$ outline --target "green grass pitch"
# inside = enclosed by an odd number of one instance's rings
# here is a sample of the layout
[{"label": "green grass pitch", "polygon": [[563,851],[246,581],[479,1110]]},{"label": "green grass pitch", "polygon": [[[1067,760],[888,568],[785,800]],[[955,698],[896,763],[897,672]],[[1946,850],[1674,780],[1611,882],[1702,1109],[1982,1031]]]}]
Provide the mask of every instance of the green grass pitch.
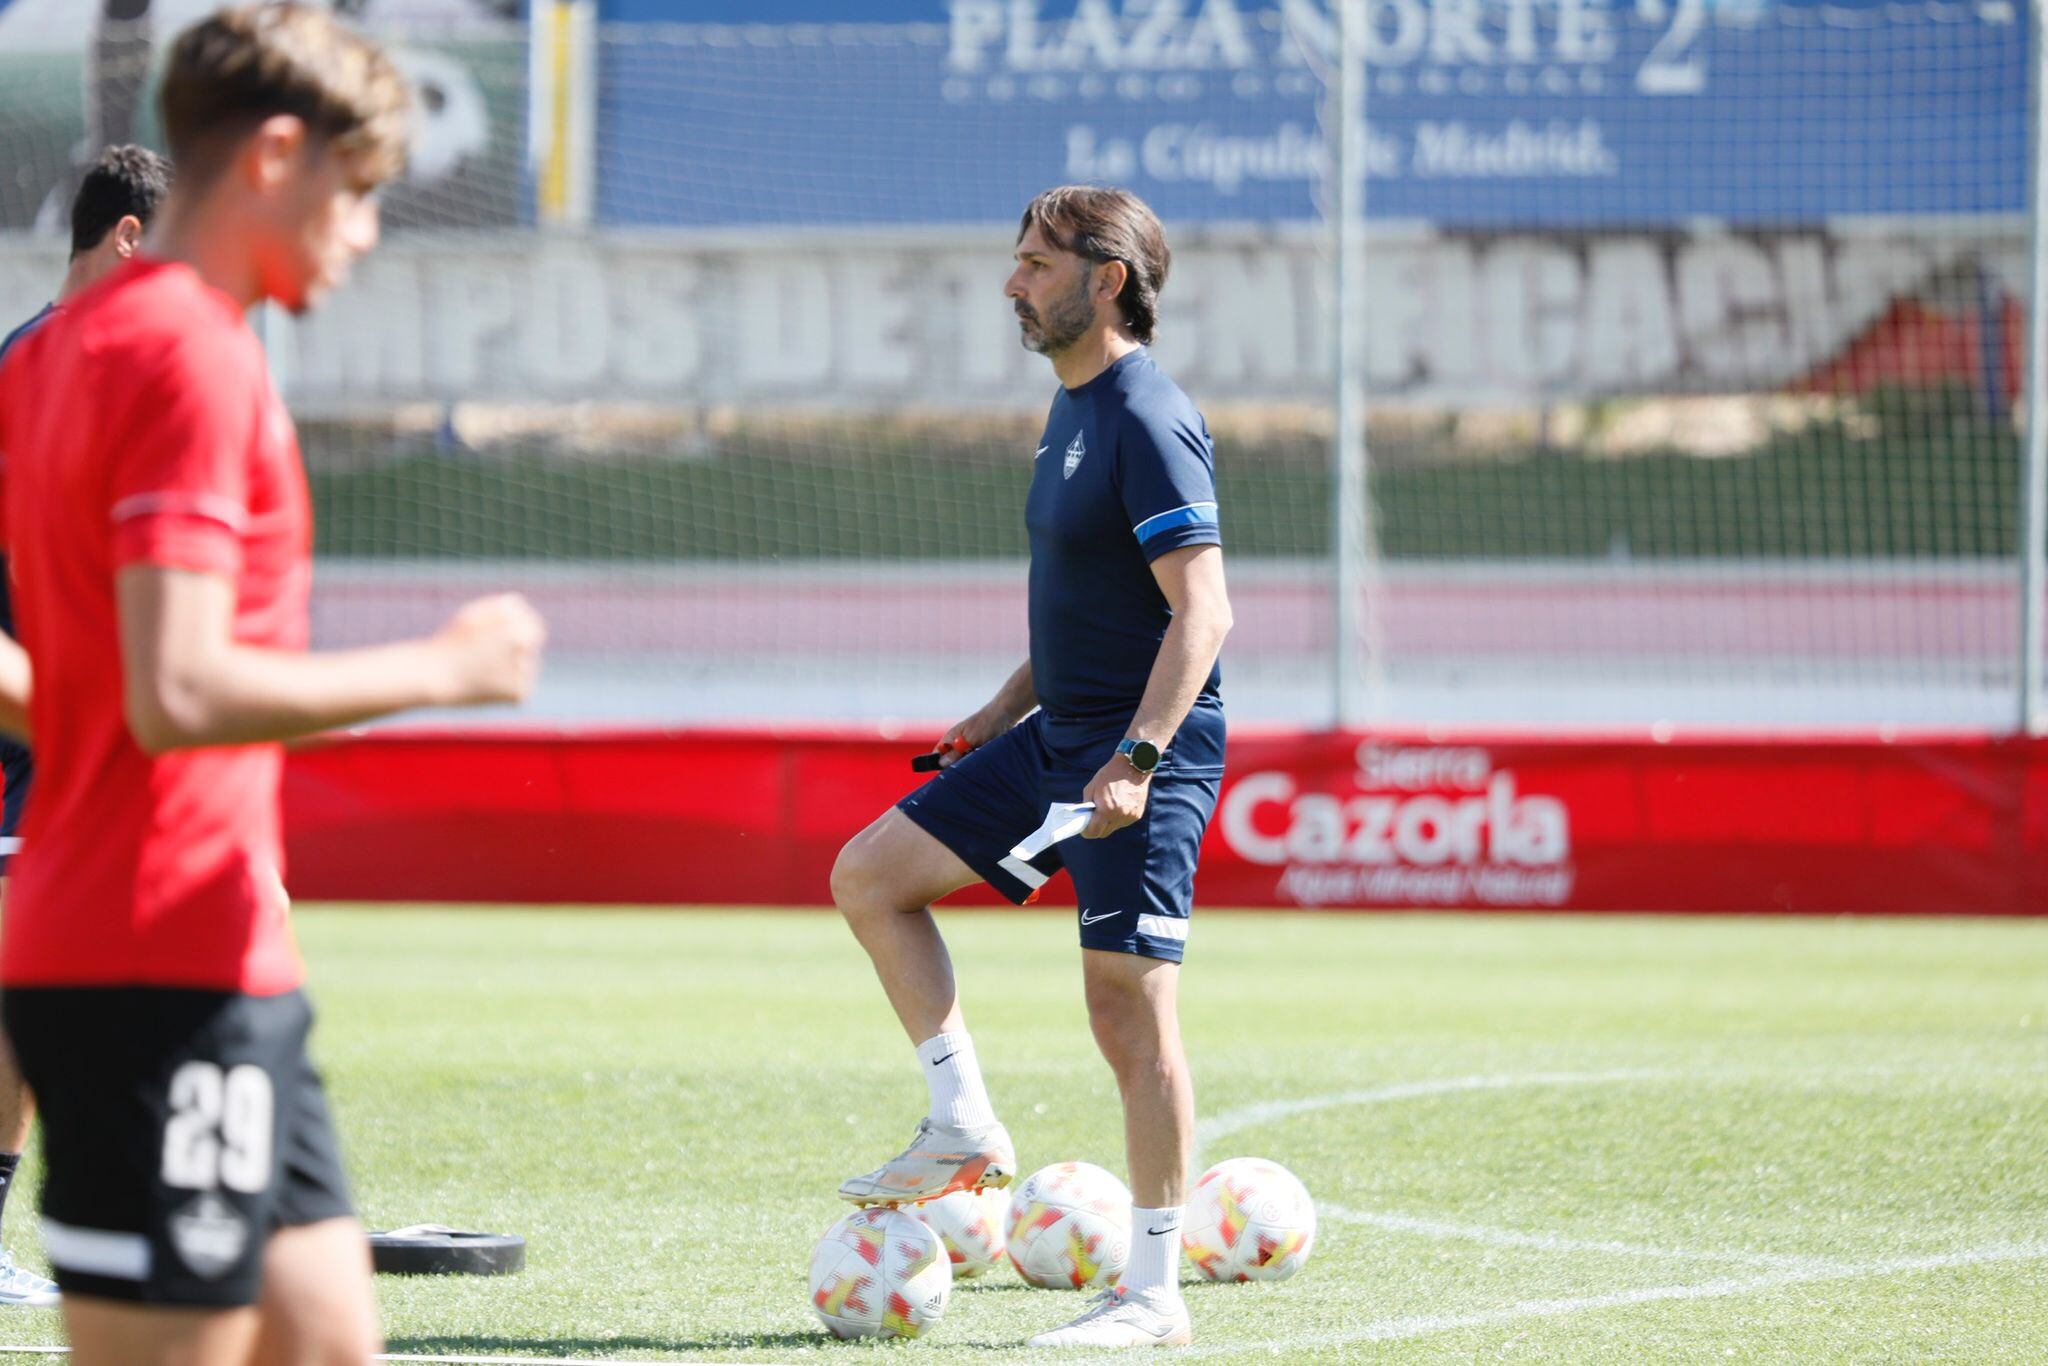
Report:
[{"label": "green grass pitch", "polygon": [[[1188,1287],[1201,1358],[1308,1361],[2048,1360],[2048,922],[1282,916],[1199,913],[1182,995],[1206,1136],[1204,1160],[1255,1153],[1291,1166],[1322,1204],[1321,1240],[1304,1274],[1279,1286]],[[917,1069],[856,946],[824,913],[345,910],[301,914],[326,1067],[362,1209],[374,1227],[431,1220],[526,1235],[529,1268],[512,1279],[380,1281],[389,1349],[397,1353],[751,1361],[1036,1359],[1019,1340],[1078,1312],[1083,1296],[1029,1289],[1008,1272],[957,1287],[946,1317],[916,1345],[836,1345],[809,1315],[804,1276],[810,1243],[842,1211],[833,1186],[898,1147],[925,1102]],[[1123,1170],[1115,1094],[1085,1027],[1072,925],[1059,914],[958,913],[945,917],[981,1056],[1026,1168],[1073,1157]],[[0,1340],[55,1342],[54,1313],[11,1310]],[[8,1240],[38,1265],[32,1219],[15,1211]]]}]

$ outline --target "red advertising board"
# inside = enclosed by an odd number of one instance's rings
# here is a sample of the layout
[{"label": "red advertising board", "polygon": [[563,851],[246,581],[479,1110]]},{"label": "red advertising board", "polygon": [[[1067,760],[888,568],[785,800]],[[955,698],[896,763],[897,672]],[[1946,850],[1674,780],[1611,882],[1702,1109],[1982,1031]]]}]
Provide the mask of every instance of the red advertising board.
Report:
[{"label": "red advertising board", "polygon": [[[2048,890],[2048,745],[1978,736],[1439,736],[1253,731],[1232,738],[1228,774],[1197,879],[1203,904],[1254,907],[1534,908],[1611,911],[2014,914],[2038,911]],[[916,783],[905,762],[915,743],[868,730],[677,732],[381,732],[309,746],[293,754],[286,791],[291,886],[299,897],[324,899],[823,905],[839,845]],[[1071,899],[1063,877],[1047,888],[1048,900]]]}]

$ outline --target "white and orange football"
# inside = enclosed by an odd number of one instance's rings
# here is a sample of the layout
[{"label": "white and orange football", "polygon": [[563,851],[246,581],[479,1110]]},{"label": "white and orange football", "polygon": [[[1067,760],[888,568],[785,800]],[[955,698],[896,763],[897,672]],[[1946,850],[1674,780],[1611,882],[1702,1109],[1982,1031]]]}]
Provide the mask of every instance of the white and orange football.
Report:
[{"label": "white and orange football", "polygon": [[1261,1158],[1238,1158],[1216,1163],[1199,1179],[1192,1192],[1182,1235],[1183,1249],[1202,1275],[1215,1282],[1282,1281],[1300,1270],[1312,1251],[1316,1234],[1316,1211],[1307,1190],[1293,1174],[1278,1164]]}]

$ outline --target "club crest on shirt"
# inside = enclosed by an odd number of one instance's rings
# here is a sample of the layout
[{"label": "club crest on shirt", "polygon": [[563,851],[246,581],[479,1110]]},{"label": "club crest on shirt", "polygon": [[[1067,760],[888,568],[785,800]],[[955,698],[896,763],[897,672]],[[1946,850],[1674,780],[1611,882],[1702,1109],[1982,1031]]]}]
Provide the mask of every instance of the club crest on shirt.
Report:
[{"label": "club crest on shirt", "polygon": [[1070,479],[1075,472],[1086,453],[1084,438],[1082,432],[1078,432],[1065,450],[1063,470],[1063,478]]}]

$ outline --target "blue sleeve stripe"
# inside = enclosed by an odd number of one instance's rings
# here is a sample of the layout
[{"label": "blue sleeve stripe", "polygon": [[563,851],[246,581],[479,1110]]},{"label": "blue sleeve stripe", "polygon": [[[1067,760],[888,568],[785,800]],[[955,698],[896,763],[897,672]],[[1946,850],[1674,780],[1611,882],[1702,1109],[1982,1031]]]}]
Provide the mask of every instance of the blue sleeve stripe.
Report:
[{"label": "blue sleeve stripe", "polygon": [[1144,520],[1133,528],[1135,536],[1142,542],[1157,534],[1183,526],[1197,524],[1214,524],[1218,522],[1217,504],[1213,501],[1192,503],[1157,514]]}]

